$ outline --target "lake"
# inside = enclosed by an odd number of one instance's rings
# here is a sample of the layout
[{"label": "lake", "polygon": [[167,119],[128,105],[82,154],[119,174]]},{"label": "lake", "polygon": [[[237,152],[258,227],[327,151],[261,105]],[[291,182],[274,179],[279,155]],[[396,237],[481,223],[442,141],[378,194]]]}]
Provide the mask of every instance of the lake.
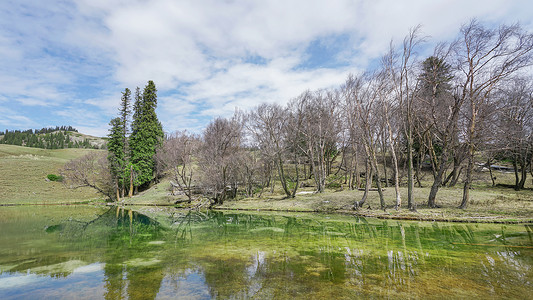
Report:
[{"label": "lake", "polygon": [[219,211],[191,212],[169,208],[140,207],[134,208],[79,206],[20,206],[0,208],[0,299],[239,299],[343,299],[366,298],[529,298],[533,287],[533,225],[509,225],[394,221],[334,215],[224,212]]}]

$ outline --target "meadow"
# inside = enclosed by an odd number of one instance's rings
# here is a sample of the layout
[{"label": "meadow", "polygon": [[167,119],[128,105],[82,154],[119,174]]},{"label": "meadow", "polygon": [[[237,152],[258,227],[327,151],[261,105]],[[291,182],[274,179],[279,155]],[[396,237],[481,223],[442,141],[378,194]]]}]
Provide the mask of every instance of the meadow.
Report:
[{"label": "meadow", "polygon": [[72,189],[68,186],[61,182],[47,181],[47,175],[52,174],[59,175],[60,170],[64,165],[68,161],[82,156],[92,151],[100,151],[102,150],[82,149],[61,149],[53,150],[0,144],[0,205],[17,204],[54,204],[83,203],[101,200],[101,197],[91,189],[87,188]]},{"label": "meadow", "polygon": [[[525,223],[533,222],[533,186],[529,180],[524,190],[517,191],[510,187],[514,181],[514,174],[509,172],[493,171],[493,176],[497,177],[496,186],[492,186],[489,173],[480,171],[475,174],[475,181],[471,191],[471,200],[467,209],[459,209],[463,191],[463,185],[459,183],[453,187],[440,187],[436,200],[438,208],[430,208],[426,205],[430,190],[432,177],[430,173],[424,174],[421,181],[422,187],[415,186],[414,193],[414,201],[417,207],[416,213],[407,209],[407,187],[401,187],[402,207],[398,212],[394,207],[395,195],[394,187],[390,186],[384,189],[384,195],[387,207],[386,211],[380,210],[379,197],[377,191],[370,191],[366,203],[357,211],[352,210],[355,201],[361,199],[364,192],[360,190],[350,190],[342,184],[340,188],[328,189],[323,193],[315,193],[312,186],[300,188],[295,198],[286,198],[278,182],[272,193],[267,187],[261,196],[257,194],[253,197],[238,196],[234,199],[227,200],[221,205],[215,205],[215,209],[257,211],[317,212],[333,213],[356,214],[363,216],[391,219],[439,221],[454,221],[500,223]],[[174,201],[179,201],[178,207],[184,207],[197,206],[210,200],[200,196],[190,204],[183,202],[187,199],[184,195],[178,196],[172,196],[170,192],[170,184],[168,179],[163,179],[151,188],[131,198],[122,199],[125,205],[138,205],[163,206],[174,205]]]}]

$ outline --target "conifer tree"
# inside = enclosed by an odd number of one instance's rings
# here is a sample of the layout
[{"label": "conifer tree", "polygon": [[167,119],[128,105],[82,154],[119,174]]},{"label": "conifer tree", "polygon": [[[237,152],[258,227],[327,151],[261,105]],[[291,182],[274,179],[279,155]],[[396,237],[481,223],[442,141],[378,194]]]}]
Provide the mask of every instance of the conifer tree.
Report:
[{"label": "conifer tree", "polygon": [[[139,87],[136,87],[134,98],[133,111],[131,126],[131,130],[132,134],[129,137],[128,146],[129,144],[129,155],[130,159],[133,156],[131,148],[131,142],[134,138],[133,132],[137,132],[139,127],[140,117],[142,110],[142,96]],[[133,195],[134,184],[133,182],[136,177],[137,172],[134,170],[134,166],[130,160],[127,166],[126,165],[127,178],[129,178],[129,191],[128,196],[131,198]]]},{"label": "conifer tree", "polygon": [[121,120],[123,126],[123,130],[124,136],[123,135],[124,145],[126,149],[127,140],[126,142],[126,137],[128,133],[128,129],[129,117],[131,113],[131,91],[127,88],[126,87],[123,93],[122,92],[121,104],[119,110],[119,112]]},{"label": "conifer tree", "polygon": [[124,157],[124,161],[121,172],[121,196],[124,197],[126,179],[129,178],[129,153],[127,136],[128,134],[128,126],[129,120],[131,113],[131,92],[129,88],[125,88],[124,92],[122,93],[121,104],[119,109],[119,113],[123,129],[122,132],[122,140]]},{"label": "conifer tree", "polygon": [[149,81],[145,87],[141,97],[137,89],[136,94],[136,100],[134,106],[134,113],[132,123],[132,130],[129,142],[131,154],[131,162],[135,175],[134,184],[137,188],[150,182],[154,179],[154,167],[155,169],[154,157],[156,149],[163,139],[164,136],[162,126],[157,117],[155,110],[157,106],[157,92],[156,87],[153,81]]},{"label": "conifer tree", "polygon": [[109,152],[108,159],[110,164],[110,168],[113,178],[115,182],[115,187],[117,190],[117,200],[119,200],[119,186],[123,186],[124,182],[124,173],[126,157],[124,150],[124,134],[122,121],[120,117],[112,119],[109,123],[111,127],[108,135],[109,139],[107,143],[108,151]]}]

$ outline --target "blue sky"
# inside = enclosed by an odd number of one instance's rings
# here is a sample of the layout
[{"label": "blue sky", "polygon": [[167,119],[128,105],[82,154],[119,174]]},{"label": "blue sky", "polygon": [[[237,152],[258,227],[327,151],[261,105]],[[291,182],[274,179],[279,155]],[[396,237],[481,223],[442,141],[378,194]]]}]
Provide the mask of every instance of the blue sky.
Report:
[{"label": "blue sky", "polygon": [[387,0],[359,1],[267,0],[263,1],[177,0],[78,0],[74,1],[52,0],[1,0],[0,5],[0,129],[25,129],[70,124],[85,133],[102,136],[107,134],[109,120],[116,115],[122,90],[127,87],[134,90],[136,86],[143,88],[148,80],[154,80],[158,89],[158,115],[166,132],[187,129],[199,133],[215,116],[230,116],[236,108],[247,110],[263,102],[285,103],[307,89],[338,87],[349,73],[356,73],[374,65],[387,49],[390,41],[400,42],[412,27],[421,24],[423,34],[430,37],[419,55],[428,55],[435,43],[454,39],[461,25],[474,17],[487,24],[513,23],[519,22],[529,31],[533,31],[533,1],[489,0],[473,1],[457,0],[409,1]]}]

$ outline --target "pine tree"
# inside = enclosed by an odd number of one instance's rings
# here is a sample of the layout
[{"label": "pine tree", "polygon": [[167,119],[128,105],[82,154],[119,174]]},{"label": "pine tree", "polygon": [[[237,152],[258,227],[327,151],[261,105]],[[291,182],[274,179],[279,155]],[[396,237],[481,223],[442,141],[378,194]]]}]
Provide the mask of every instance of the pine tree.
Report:
[{"label": "pine tree", "polygon": [[131,157],[133,156],[131,142],[135,137],[134,132],[138,132],[139,125],[142,111],[142,96],[139,87],[136,87],[134,98],[133,111],[131,126],[131,134],[129,137],[128,145],[129,147],[129,155],[130,161],[126,167],[127,177],[130,181],[129,190],[128,196],[131,198],[133,194],[134,189],[134,185],[133,181],[136,176],[137,172],[134,167],[133,163],[131,161]]},{"label": "pine tree", "polygon": [[[133,107],[133,115],[132,119],[131,128],[132,133],[138,130],[139,124],[141,118],[142,110],[142,96],[139,87],[136,87],[135,96],[135,101]],[[131,141],[131,136],[130,139]]]},{"label": "pine tree", "polygon": [[111,120],[109,124],[111,127],[109,131],[108,137],[109,139],[107,143],[108,151],[109,152],[108,159],[110,163],[110,167],[112,175],[115,181],[117,190],[117,201],[119,196],[118,190],[119,186],[123,186],[124,180],[124,172],[126,157],[124,150],[124,135],[122,120],[118,117]]},{"label": "pine tree", "polygon": [[157,106],[157,91],[153,81],[149,81],[144,89],[141,100],[140,93],[136,90],[136,100],[134,106],[134,113],[132,123],[132,130],[130,138],[131,163],[136,174],[134,184],[137,187],[151,182],[154,178],[154,167],[155,169],[154,156],[157,148],[160,144],[164,136],[162,126],[157,117],[155,110]]},{"label": "pine tree", "polygon": [[[125,179],[129,177],[129,153],[127,136],[128,134],[128,126],[129,120],[131,113],[131,94],[130,89],[126,88],[122,94],[121,103],[119,110],[120,119],[122,126],[122,141],[124,157],[124,163],[122,167],[121,181],[120,184],[122,195],[120,196],[124,197],[125,187]],[[137,89],[136,94],[140,93]]]},{"label": "pine tree", "polygon": [[422,93],[433,97],[437,97],[446,92],[450,92],[451,86],[450,82],[453,78],[453,75],[451,73],[451,66],[444,61],[444,59],[435,56],[431,56],[423,61],[422,66],[422,72],[419,78],[421,82],[422,87],[421,88]]},{"label": "pine tree", "polygon": [[124,137],[123,139],[126,144],[126,136],[128,133],[128,127],[129,117],[131,113],[131,92],[129,88],[125,88],[124,92],[122,93],[121,104],[119,109],[119,113],[123,127]]}]

